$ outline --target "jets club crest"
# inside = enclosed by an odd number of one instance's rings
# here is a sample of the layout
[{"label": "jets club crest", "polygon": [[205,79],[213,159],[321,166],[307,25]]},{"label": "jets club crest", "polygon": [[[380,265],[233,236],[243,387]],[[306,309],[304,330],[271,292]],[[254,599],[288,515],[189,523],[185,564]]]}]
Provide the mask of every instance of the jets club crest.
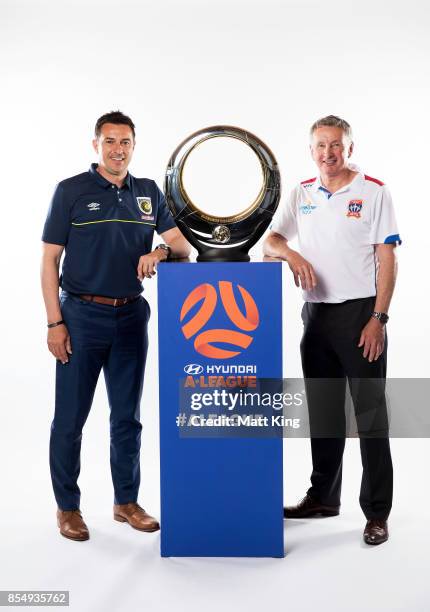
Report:
[{"label": "jets club crest", "polygon": [[348,205],[348,209],[347,216],[350,217],[360,218],[361,216],[361,212],[363,204],[363,200],[350,200],[349,204]]}]

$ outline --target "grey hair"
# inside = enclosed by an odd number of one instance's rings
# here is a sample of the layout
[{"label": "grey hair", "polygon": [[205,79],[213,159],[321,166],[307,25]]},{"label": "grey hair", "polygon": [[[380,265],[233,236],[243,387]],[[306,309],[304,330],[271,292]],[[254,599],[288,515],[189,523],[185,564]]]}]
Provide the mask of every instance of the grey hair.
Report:
[{"label": "grey hair", "polygon": [[312,139],[313,134],[315,130],[319,128],[324,126],[333,127],[337,127],[342,129],[346,137],[352,142],[353,138],[352,131],[350,124],[345,120],[339,117],[332,115],[327,116],[319,119],[312,124],[310,131],[310,138]]}]

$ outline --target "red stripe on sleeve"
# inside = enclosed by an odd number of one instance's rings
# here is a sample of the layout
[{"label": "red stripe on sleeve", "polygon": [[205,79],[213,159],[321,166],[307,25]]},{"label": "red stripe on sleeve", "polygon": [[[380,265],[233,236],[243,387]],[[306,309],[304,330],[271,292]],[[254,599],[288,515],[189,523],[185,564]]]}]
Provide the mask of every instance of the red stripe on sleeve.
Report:
[{"label": "red stripe on sleeve", "polygon": [[378,179],[371,177],[367,175],[364,176],[365,180],[367,180],[373,182],[383,187],[384,183]]}]

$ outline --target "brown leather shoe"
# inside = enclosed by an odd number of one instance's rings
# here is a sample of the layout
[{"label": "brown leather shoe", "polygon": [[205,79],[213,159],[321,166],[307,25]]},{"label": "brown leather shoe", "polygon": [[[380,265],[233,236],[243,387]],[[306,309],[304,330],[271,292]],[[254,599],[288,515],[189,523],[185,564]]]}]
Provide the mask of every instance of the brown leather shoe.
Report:
[{"label": "brown leather shoe", "polygon": [[60,529],[60,534],[69,539],[77,541],[84,541],[89,539],[89,531],[82,517],[80,510],[64,511],[57,509],[57,524]]},{"label": "brown leather shoe", "polygon": [[160,526],[157,520],[149,515],[138,503],[128,503],[126,504],[118,505],[114,505],[114,519],[120,522],[127,522],[135,529],[147,532],[153,532],[159,530]]},{"label": "brown leather shoe", "polygon": [[382,543],[388,540],[389,535],[387,522],[384,520],[376,519],[367,521],[363,535],[363,538],[366,544],[373,545],[377,545]]},{"label": "brown leather shoe", "polygon": [[295,506],[284,507],[284,518],[308,518],[318,516],[318,515],[327,517],[330,516],[335,516],[339,515],[339,506],[330,506],[324,505],[314,500],[308,495],[307,495]]}]

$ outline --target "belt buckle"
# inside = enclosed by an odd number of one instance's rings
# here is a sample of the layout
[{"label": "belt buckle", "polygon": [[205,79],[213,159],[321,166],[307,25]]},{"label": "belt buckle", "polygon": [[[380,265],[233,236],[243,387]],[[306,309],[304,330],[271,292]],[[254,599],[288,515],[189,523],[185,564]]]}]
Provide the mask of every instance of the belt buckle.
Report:
[{"label": "belt buckle", "polygon": [[117,306],[118,298],[114,298],[113,308],[114,307],[116,307]]}]

